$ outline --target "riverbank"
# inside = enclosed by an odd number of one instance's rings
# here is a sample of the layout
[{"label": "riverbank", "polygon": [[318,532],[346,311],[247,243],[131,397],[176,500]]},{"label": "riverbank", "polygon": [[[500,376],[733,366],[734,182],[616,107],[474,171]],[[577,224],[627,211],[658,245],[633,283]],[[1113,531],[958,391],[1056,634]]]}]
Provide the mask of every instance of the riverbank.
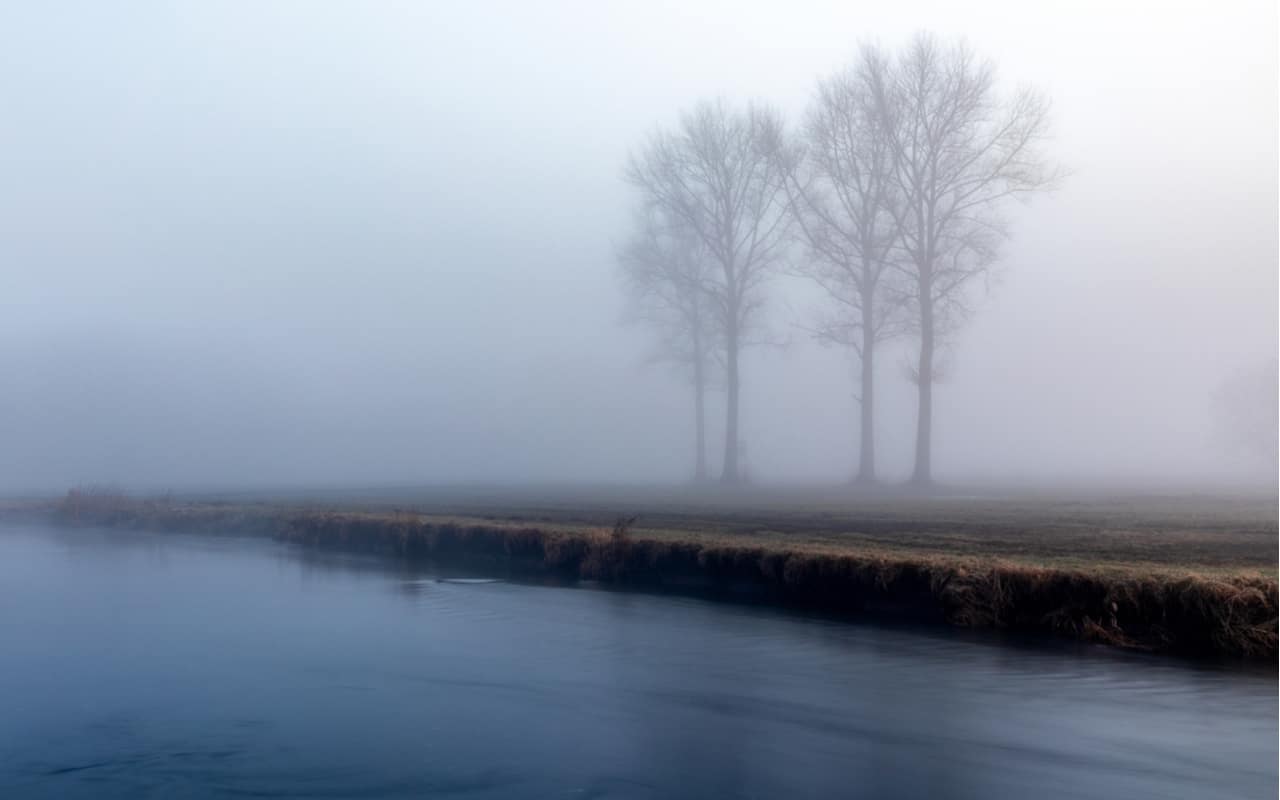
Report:
[{"label": "riverbank", "polygon": [[[671,527],[645,528],[621,521],[610,528],[567,521],[482,518],[399,509],[329,510],[262,504],[195,504],[72,492],[62,502],[27,509],[68,523],[208,533],[266,535],[302,545],[381,553],[397,557],[471,563],[514,573],[541,573],[634,586],[697,587],[840,614],[902,617],[961,626],[1045,633],[1128,648],[1192,655],[1275,660],[1277,653],[1277,584],[1274,574],[1220,562],[1203,567],[1123,560],[1058,562],[1024,556],[993,556],[975,544],[969,554],[904,538],[904,547],[854,536],[788,537]],[[1023,548],[1034,557],[1034,537],[1028,534]]]},{"label": "riverbank", "polygon": [[577,587],[543,575],[502,582],[454,580],[502,573],[284,544],[268,537],[54,526],[43,520],[0,519],[0,630],[5,646],[0,682],[1,798],[294,796],[395,797],[844,797],[855,774],[860,791],[876,797],[979,798],[1260,798],[1276,794],[1275,669],[1239,661],[1223,666],[1008,635],[896,624],[844,623],[827,615],[783,612],[766,604],[713,603],[685,592]]}]

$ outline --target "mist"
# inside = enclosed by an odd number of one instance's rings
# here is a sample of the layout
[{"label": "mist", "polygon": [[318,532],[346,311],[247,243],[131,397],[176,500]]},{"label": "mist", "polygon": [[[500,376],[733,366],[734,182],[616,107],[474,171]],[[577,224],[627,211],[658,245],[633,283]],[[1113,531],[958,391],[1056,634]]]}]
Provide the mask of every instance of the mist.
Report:
[{"label": "mist", "polygon": [[[1221,387],[1276,360],[1280,119],[1275,4],[985,4],[899,3],[869,9],[844,3],[563,3],[537,11],[522,4],[476,3],[463,8],[411,3],[276,2],[251,4],[13,4],[0,13],[0,454],[0,487],[14,492],[102,482],[151,487],[480,482],[680,482],[691,475],[692,402],[685,380],[649,359],[652,335],[626,320],[616,256],[635,202],[622,168],[647,135],[701,99],[763,100],[792,122],[811,100],[816,80],[845,65],[866,40],[896,46],[918,29],[963,38],[998,63],[1002,82],[1036,84],[1052,99],[1052,155],[1071,172],[1060,188],[1011,208],[1011,236],[971,318],[941,351],[944,378],[935,389],[934,472],[942,483],[1275,485],[1275,459],[1224,434]],[[843,482],[853,475],[857,454],[856,365],[847,351],[816,343],[803,326],[823,298],[801,279],[784,274],[770,284],[769,326],[781,343],[743,355],[741,436],[746,475],[758,482]],[[908,338],[892,342],[878,359],[878,453],[886,481],[910,474],[915,412]],[[717,460],[723,394],[711,393],[709,453]]]}]

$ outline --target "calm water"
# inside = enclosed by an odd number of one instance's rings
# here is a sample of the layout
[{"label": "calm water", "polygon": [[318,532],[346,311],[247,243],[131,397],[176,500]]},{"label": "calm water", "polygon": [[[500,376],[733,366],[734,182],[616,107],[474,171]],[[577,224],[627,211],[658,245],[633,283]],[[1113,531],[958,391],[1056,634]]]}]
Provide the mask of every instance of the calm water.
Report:
[{"label": "calm water", "polygon": [[295,550],[270,541],[0,527],[0,797],[536,797],[557,798],[653,797],[1186,798],[1261,798],[1277,796],[1276,674],[1201,668],[1091,649],[998,645],[991,638],[826,622],[763,609],[672,597],[494,582],[456,582],[387,562]]}]

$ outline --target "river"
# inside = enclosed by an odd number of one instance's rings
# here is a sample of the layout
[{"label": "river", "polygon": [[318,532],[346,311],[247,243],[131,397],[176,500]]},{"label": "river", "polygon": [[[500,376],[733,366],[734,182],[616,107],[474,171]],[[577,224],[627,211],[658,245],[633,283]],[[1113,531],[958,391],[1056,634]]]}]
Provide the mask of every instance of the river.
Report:
[{"label": "river", "polygon": [[857,624],[693,597],[499,581],[370,557],[307,550],[263,539],[3,525],[0,539],[0,798],[219,797],[740,798],[1273,798],[1277,791],[1277,688],[1275,671],[1195,664],[1074,644],[1016,642],[981,633]]}]

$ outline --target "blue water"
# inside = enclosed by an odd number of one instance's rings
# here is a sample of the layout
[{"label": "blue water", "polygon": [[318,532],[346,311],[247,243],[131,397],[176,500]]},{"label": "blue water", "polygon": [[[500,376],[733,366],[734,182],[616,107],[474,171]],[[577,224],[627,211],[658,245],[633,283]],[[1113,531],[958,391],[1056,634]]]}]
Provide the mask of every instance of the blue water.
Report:
[{"label": "blue water", "polygon": [[1277,793],[1277,690],[1275,672],[1206,667],[1079,646],[1012,646],[981,635],[857,625],[681,597],[473,580],[457,581],[397,562],[308,551],[260,539],[0,526],[0,798],[233,797],[417,798],[885,797],[890,798],[1271,798]]}]

